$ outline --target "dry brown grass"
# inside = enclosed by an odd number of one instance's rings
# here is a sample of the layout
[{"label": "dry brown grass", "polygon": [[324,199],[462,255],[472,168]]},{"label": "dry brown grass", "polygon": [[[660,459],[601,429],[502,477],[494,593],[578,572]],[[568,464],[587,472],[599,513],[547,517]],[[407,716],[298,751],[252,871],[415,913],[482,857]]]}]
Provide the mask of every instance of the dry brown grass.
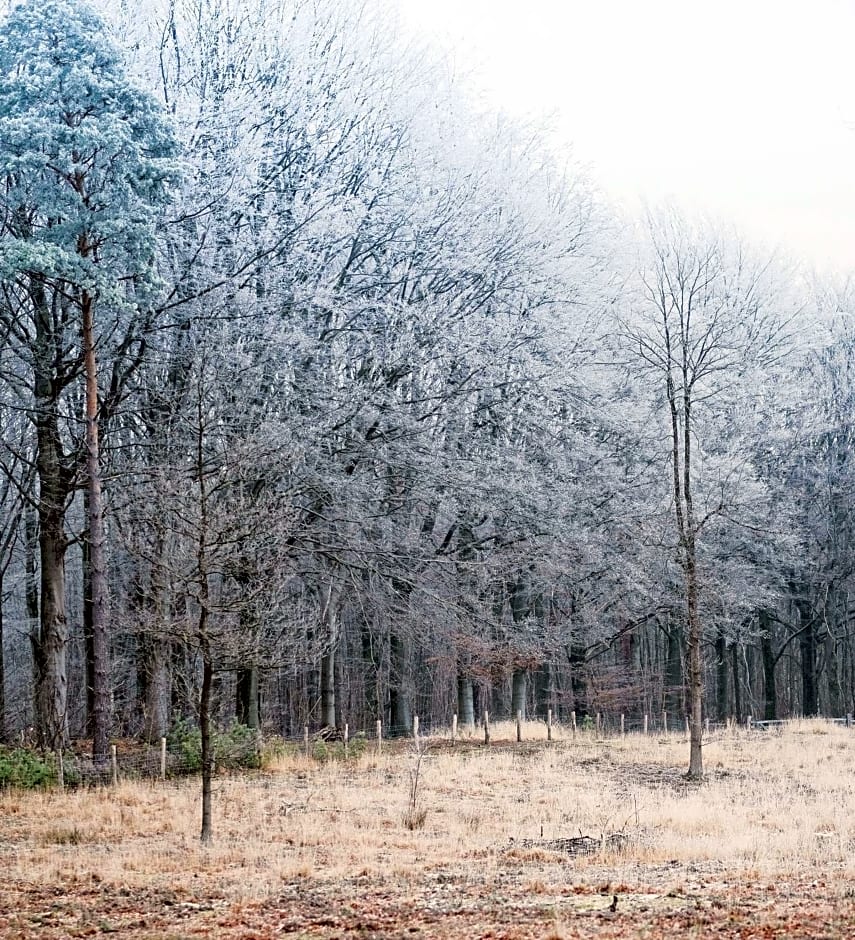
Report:
[{"label": "dry brown grass", "polygon": [[[771,886],[779,897],[786,886],[817,885],[848,911],[853,907],[848,885],[855,876],[855,732],[819,721],[790,724],[782,733],[730,732],[712,736],[705,746],[706,781],[692,786],[682,776],[689,750],[682,736],[595,739],[589,732],[564,736],[547,748],[543,726],[528,725],[523,745],[516,745],[512,725],[493,727],[494,746],[484,750],[477,735],[451,749],[446,741],[426,740],[416,808],[425,814],[420,827],[409,826],[411,770],[415,759],[408,744],[386,748],[381,758],[368,754],[353,762],[318,764],[298,756],[285,757],[269,771],[248,777],[220,777],[215,784],[215,843],[205,849],[198,842],[200,788],[194,779],[175,784],[120,783],[120,787],[67,793],[0,793],[0,841],[7,909],[54,885],[59,896],[86,895],[95,884],[102,898],[149,898],[149,915],[142,914],[134,936],[166,936],[151,920],[187,904],[207,924],[215,916],[225,937],[224,912],[266,910],[290,896],[331,896],[340,908],[347,897],[368,897],[381,884],[402,904],[425,905],[441,885],[453,885],[455,897],[517,897],[540,916],[534,936],[575,936],[572,918],[603,909],[612,891],[622,896],[618,912],[683,910],[687,898],[721,904],[744,884]],[[558,849],[556,840],[583,834],[601,838],[620,830],[629,837],[626,849],[573,858]],[[19,922],[0,918],[0,936],[28,936]],[[327,937],[320,928],[297,924],[291,934]],[[67,923],[54,935],[41,921],[38,936],[76,936]],[[605,913],[600,932],[615,928]]]}]

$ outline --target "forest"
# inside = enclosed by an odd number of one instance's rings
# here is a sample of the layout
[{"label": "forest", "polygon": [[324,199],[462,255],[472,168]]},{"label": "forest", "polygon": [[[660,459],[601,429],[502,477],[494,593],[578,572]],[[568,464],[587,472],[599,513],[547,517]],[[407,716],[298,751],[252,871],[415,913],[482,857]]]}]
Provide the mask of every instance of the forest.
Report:
[{"label": "forest", "polygon": [[101,759],[117,736],[157,741],[179,721],[224,727],[237,723],[292,738],[325,727],[409,729],[416,714],[426,728],[482,716],[668,716],[691,723],[693,769],[699,773],[702,723],[855,712],[855,640],[849,594],[855,583],[852,444],[855,294],[850,286],[747,243],[727,225],[661,206],[633,219],[600,195],[581,168],[550,145],[549,133],[490,110],[441,55],[403,39],[384,5],[330,0],[153,0],[144,4],[27,0],[7,7],[0,29],[0,503],[0,737],[56,750],[85,737]]}]

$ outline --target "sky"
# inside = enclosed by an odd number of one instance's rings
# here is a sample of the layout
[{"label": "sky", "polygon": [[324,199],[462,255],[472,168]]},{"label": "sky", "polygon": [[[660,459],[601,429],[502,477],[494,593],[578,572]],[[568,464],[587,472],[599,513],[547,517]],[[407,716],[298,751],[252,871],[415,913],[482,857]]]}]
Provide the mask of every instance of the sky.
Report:
[{"label": "sky", "polygon": [[452,57],[454,70],[467,77],[495,107],[523,118],[548,121],[557,142],[587,167],[604,192],[630,212],[666,200],[738,227],[752,243],[779,250],[822,271],[845,274],[855,269],[855,0],[472,0],[399,0],[406,27],[442,46]]}]

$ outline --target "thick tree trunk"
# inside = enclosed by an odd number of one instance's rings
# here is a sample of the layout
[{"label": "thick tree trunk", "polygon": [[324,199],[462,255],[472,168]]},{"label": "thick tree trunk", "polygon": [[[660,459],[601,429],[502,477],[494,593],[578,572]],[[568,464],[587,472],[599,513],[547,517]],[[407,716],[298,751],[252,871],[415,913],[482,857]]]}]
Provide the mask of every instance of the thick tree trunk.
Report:
[{"label": "thick tree trunk", "polygon": [[408,644],[403,638],[396,634],[392,634],[390,638],[390,647],[392,674],[391,679],[392,684],[391,693],[391,715],[393,727],[402,733],[408,733],[412,726],[412,692],[413,684],[410,672],[410,658]]},{"label": "thick tree trunk", "polygon": [[[91,579],[91,544],[87,528],[81,546],[82,578],[82,622],[84,646],[86,714],[85,721],[85,732],[87,736],[93,736],[95,703],[94,698],[95,678],[94,680],[95,665],[92,594]],[[87,489],[84,493],[84,517],[89,520],[89,495]]]},{"label": "thick tree trunk", "polygon": [[799,615],[801,630],[799,637],[802,689],[802,712],[805,717],[815,717],[818,713],[817,654],[817,642],[816,625],[810,604],[805,597],[796,597],[795,602]]},{"label": "thick tree trunk", "polygon": [[536,671],[535,680],[536,712],[539,717],[545,718],[549,709],[553,709],[556,721],[559,717],[556,704],[554,700],[554,680],[551,664],[546,662]]},{"label": "thick tree trunk", "polygon": [[526,707],[528,687],[528,674],[527,670],[517,669],[513,671],[512,680],[512,685],[511,706],[512,718],[516,717],[518,713],[522,713],[522,718],[526,719]]},{"label": "thick tree trunk", "polygon": [[[86,415],[87,520],[89,571],[89,584],[91,592],[92,670],[92,712],[93,758],[97,762],[106,762],[109,752],[109,735],[111,723],[110,650],[108,630],[108,604],[103,501],[100,469],[97,366],[95,346],[94,313],[92,297],[84,291],[81,298],[83,352],[84,356]],[[84,256],[88,251],[81,249]]]},{"label": "thick tree trunk", "polygon": [[257,666],[252,665],[246,668],[238,670],[237,674],[236,703],[236,715],[238,722],[257,731],[260,727],[259,700],[259,672]]},{"label": "thick tree trunk", "polygon": [[144,720],[143,731],[145,739],[150,742],[155,742],[168,733],[170,725],[172,649],[168,640],[158,637],[144,639],[141,666],[145,673],[144,694]]},{"label": "thick tree trunk", "polygon": [[777,697],[775,667],[776,663],[773,647],[771,618],[767,609],[761,609],[758,613],[761,653],[764,681],[764,720],[771,721],[777,720]]},{"label": "thick tree trunk", "polygon": [[38,422],[49,426],[41,429],[38,459],[41,493],[39,506],[40,586],[40,629],[34,643],[40,681],[37,690],[37,724],[39,740],[43,747],[54,750],[68,745],[67,695],[68,691],[67,664],[68,631],[65,607],[65,556],[67,544],[63,527],[64,497],[59,494],[60,484],[53,471],[59,469],[52,456],[48,440],[53,436],[50,422]]},{"label": "thick tree trunk", "polygon": [[458,675],[458,718],[461,725],[470,728],[474,728],[475,724],[474,695],[473,680],[468,676]]},{"label": "thick tree trunk", "polygon": [[330,647],[322,657],[321,662],[321,722],[324,727],[336,728],[336,700],[335,677],[336,658],[335,647]]},{"label": "thick tree trunk", "polygon": [[728,663],[727,658],[727,641],[725,636],[720,630],[716,636],[715,646],[716,656],[716,710],[718,720],[722,722],[726,721],[729,713]]},{"label": "thick tree trunk", "polygon": [[739,648],[737,643],[732,643],[731,648],[732,679],[734,698],[734,710],[736,721],[741,724],[745,717],[742,700],[742,685],[740,677],[739,654]]},{"label": "thick tree trunk", "polygon": [[581,719],[589,715],[589,707],[588,686],[586,672],[586,648],[580,644],[572,644],[568,652],[568,656],[571,673],[570,677],[573,696],[573,705],[577,718]]}]

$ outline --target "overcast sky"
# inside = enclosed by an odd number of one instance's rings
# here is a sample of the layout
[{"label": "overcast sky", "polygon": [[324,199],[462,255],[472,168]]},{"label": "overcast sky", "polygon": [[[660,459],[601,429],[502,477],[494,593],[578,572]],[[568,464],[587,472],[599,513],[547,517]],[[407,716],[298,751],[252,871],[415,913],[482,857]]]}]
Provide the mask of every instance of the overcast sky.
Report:
[{"label": "overcast sky", "polygon": [[452,51],[457,69],[472,75],[497,107],[522,116],[549,115],[562,141],[572,142],[575,156],[589,165],[604,190],[630,209],[641,199],[654,203],[666,196],[736,224],[754,241],[777,247],[824,270],[855,270],[855,0],[514,0],[400,0],[406,24]]}]

